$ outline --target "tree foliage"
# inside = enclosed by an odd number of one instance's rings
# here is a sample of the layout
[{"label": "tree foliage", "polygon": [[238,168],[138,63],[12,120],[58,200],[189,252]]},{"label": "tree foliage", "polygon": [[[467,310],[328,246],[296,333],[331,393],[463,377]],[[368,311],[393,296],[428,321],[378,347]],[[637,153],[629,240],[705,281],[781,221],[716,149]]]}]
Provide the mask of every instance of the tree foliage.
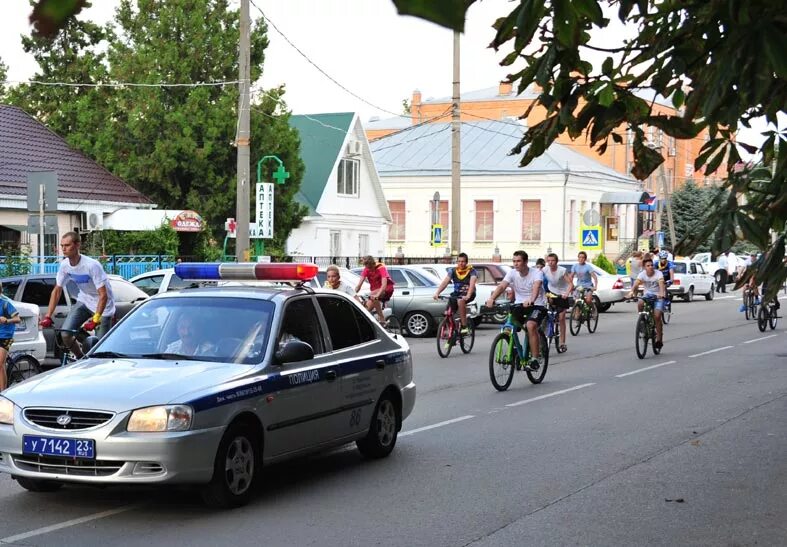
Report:
[{"label": "tree foliage", "polygon": [[95,232],[91,232],[85,245],[95,255],[128,255],[132,254],[145,255],[165,255],[174,256],[178,254],[179,241],[178,234],[166,221],[157,230],[147,231],[128,231],[106,230]]},{"label": "tree foliage", "polygon": [[[718,253],[744,238],[770,252],[758,267],[758,277],[780,285],[787,275],[783,262],[787,214],[787,186],[784,179],[787,168],[787,132],[770,129],[762,146],[741,142],[736,136],[738,124],[748,127],[756,117],[778,126],[777,116],[787,106],[787,17],[787,0],[720,1],[716,0],[519,0],[493,24],[497,32],[491,46],[509,50],[501,64],[511,71],[507,78],[522,92],[535,83],[541,90],[531,108],[544,108],[545,119],[529,128],[514,152],[523,154],[522,166],[542,154],[559,135],[584,136],[602,154],[611,140],[622,143],[627,129],[633,133],[634,176],[643,180],[664,161],[661,153],[648,147],[644,128],[652,126],[677,139],[693,138],[707,129],[709,136],[694,164],[707,175],[726,168],[725,193],[719,193],[703,216],[703,230],[685,235],[675,250],[687,255],[713,234],[712,249]],[[393,0],[401,12],[418,15],[450,28],[461,29],[456,19],[465,20],[455,4],[430,2],[426,0]],[[598,47],[591,37],[614,32],[603,7],[636,33],[617,48]],[[654,110],[653,104],[635,94],[645,88],[670,99],[679,113],[667,116]],[[740,160],[739,148],[759,155],[765,168],[737,171]],[[588,59],[598,52],[607,56],[597,69]],[[776,243],[771,244],[768,231],[777,233]]]},{"label": "tree foliage", "polygon": [[[147,196],[161,208],[197,210],[210,228],[213,241],[222,239],[225,218],[236,216],[236,147],[238,88],[234,84],[191,87],[163,87],[159,83],[191,83],[232,82],[238,79],[239,12],[226,0],[122,0],[112,23],[106,29],[68,16],[55,38],[25,38],[25,49],[32,53],[42,68],[36,80],[71,82],[131,82],[145,86],[83,88],[38,86],[18,86],[9,100],[31,112],[60,135]],[[274,247],[283,247],[292,229],[298,225],[307,210],[295,201],[303,172],[297,132],[289,126],[283,87],[256,93],[250,107],[252,160],[273,153],[282,159],[291,175],[286,184],[276,186]],[[252,26],[250,66],[252,82],[261,76],[268,39],[263,21]],[[203,243],[194,240],[194,248],[181,251],[193,255]]]}]

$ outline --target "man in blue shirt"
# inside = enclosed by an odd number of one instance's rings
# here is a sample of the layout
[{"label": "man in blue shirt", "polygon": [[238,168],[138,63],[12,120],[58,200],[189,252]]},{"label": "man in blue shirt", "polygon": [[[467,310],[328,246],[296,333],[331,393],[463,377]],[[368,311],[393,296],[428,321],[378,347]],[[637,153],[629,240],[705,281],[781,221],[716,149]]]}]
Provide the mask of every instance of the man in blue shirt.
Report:
[{"label": "man in blue shirt", "polygon": [[[21,320],[18,312],[11,301],[7,296],[0,294],[0,324],[0,391],[4,390],[7,386],[6,365],[7,356],[13,341],[16,325]],[[2,285],[0,282],[0,293],[2,293]]]},{"label": "man in blue shirt", "polygon": [[591,265],[586,263],[587,259],[587,253],[581,250],[578,254],[578,263],[572,267],[572,275],[576,280],[575,287],[584,289],[584,297],[587,304],[591,306],[593,292],[597,291],[598,277]]}]

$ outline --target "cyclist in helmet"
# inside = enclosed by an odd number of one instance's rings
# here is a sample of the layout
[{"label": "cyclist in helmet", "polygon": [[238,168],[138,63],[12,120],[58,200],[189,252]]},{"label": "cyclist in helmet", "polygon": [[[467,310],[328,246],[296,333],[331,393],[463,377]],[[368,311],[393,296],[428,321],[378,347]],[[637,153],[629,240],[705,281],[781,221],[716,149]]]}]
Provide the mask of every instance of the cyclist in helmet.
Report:
[{"label": "cyclist in helmet", "polygon": [[674,280],[674,263],[669,260],[669,253],[665,250],[661,250],[658,254],[659,261],[658,262],[657,269],[661,272],[664,277],[665,281],[667,285],[671,284]]}]

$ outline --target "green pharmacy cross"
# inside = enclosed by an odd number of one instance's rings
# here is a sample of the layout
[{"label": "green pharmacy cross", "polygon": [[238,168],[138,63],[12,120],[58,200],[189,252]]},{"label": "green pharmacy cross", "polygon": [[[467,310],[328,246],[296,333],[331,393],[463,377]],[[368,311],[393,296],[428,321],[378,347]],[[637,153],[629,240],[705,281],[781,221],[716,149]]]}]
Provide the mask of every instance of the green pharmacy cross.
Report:
[{"label": "green pharmacy cross", "polygon": [[273,178],[277,184],[284,184],[286,180],[290,177],[290,173],[285,168],[281,159],[274,155],[271,155],[262,157],[257,163],[257,181],[258,183],[262,182],[262,164],[267,160],[275,160],[279,165],[273,175]]}]

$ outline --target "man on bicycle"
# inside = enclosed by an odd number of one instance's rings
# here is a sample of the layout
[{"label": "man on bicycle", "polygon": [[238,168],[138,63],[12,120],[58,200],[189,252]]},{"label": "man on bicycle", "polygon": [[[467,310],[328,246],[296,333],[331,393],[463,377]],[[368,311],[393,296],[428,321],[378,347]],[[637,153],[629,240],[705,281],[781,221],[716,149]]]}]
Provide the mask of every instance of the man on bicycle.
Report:
[{"label": "man on bicycle", "polygon": [[[76,300],[63,324],[63,329],[76,331],[84,324],[85,330],[95,330],[96,337],[103,337],[111,326],[111,320],[115,313],[115,305],[110,284],[106,273],[99,262],[89,257],[80,254],[80,236],[74,232],[67,232],[61,239],[61,248],[65,259],[60,263],[56,279],[56,285],[52,291],[47,313],[39,324],[44,328],[51,327],[53,323],[51,317],[62,294],[63,286],[68,282],[74,282],[79,291]],[[63,333],[63,343],[80,359],[83,353],[79,345],[74,343],[75,337],[69,333]]]},{"label": "man on bicycle", "polygon": [[[631,298],[641,284],[644,288],[644,298],[650,302],[654,311],[655,324],[657,336],[657,340],[653,345],[659,349],[663,347],[663,329],[662,318],[664,307],[666,291],[664,276],[661,272],[654,267],[652,258],[647,257],[643,261],[643,270],[638,276],[626,298]],[[638,301],[638,311],[642,313],[644,306],[644,301]]]},{"label": "man on bicycle", "polygon": [[2,283],[0,283],[0,305],[2,308],[0,315],[0,392],[8,387],[8,379],[6,375],[6,360],[12,344],[16,327],[21,320],[20,314],[14,306],[10,298],[2,294]]},{"label": "man on bicycle", "polygon": [[541,270],[528,267],[528,254],[522,250],[514,251],[513,260],[513,268],[497,286],[487,301],[486,306],[492,309],[495,301],[509,286],[513,287],[516,306],[511,310],[516,322],[525,323],[532,359],[529,365],[532,370],[537,370],[541,367],[538,359],[540,348],[538,329],[541,322],[546,315],[544,287],[544,276]]},{"label": "man on bicycle", "polygon": [[385,324],[383,309],[385,302],[389,301],[393,294],[394,288],[394,283],[387,271],[384,264],[377,261],[373,256],[366,256],[363,260],[364,268],[361,273],[360,278],[355,289],[356,294],[360,291],[364,280],[368,280],[371,291],[365,305],[368,310],[372,313],[376,313],[380,324]]},{"label": "man on bicycle", "polygon": [[434,301],[438,299],[442,291],[447,287],[449,283],[453,283],[454,289],[450,296],[449,304],[452,314],[457,312],[457,307],[460,316],[461,326],[461,334],[466,335],[470,333],[467,324],[467,304],[473,301],[476,295],[477,272],[472,266],[468,264],[469,259],[466,253],[458,253],[456,266],[450,269],[448,273],[444,278],[433,296]]},{"label": "man on bicycle", "polygon": [[[658,262],[656,269],[662,273],[665,281],[665,287],[670,287],[674,281],[674,264],[670,259],[669,254],[667,250],[661,249],[658,254]],[[670,293],[667,291],[665,298],[668,300],[665,303],[671,302]]]},{"label": "man on bicycle", "polygon": [[597,290],[598,280],[597,275],[590,264],[587,264],[587,252],[580,251],[577,257],[578,263],[572,267],[572,281],[576,277],[576,288],[584,288],[584,299],[587,304],[591,306],[593,293]]},{"label": "man on bicycle", "polygon": [[559,312],[560,340],[560,348],[561,352],[566,352],[566,312],[570,307],[568,298],[574,288],[573,284],[572,277],[563,266],[558,266],[558,256],[554,252],[547,255],[547,267],[542,270],[545,278],[545,284],[548,291],[556,296],[551,302]]}]

